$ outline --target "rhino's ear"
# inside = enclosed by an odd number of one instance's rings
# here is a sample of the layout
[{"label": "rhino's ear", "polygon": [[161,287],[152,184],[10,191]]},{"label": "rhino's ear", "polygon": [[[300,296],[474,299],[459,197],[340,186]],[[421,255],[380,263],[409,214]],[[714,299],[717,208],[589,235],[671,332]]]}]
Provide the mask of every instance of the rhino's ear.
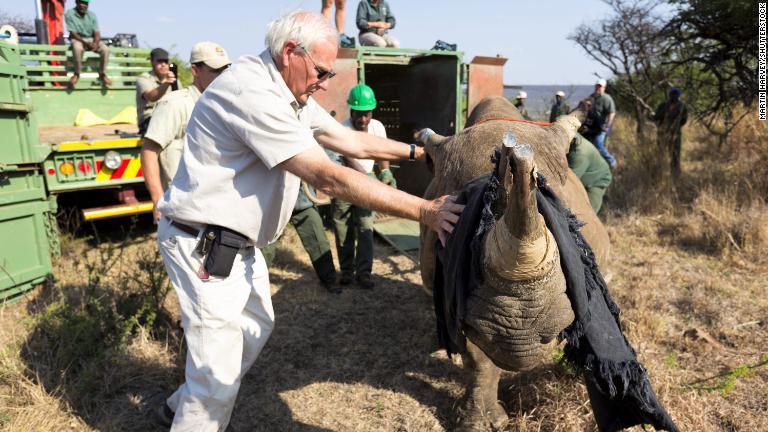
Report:
[{"label": "rhino's ear", "polygon": [[559,116],[556,122],[552,126],[554,132],[555,130],[556,135],[562,135],[557,138],[558,146],[564,154],[567,153],[571,142],[575,136],[579,127],[581,126],[581,122],[577,116],[572,115]]},{"label": "rhino's ear", "polygon": [[447,137],[434,133],[427,138],[424,142],[424,148],[428,155],[433,159],[440,160],[443,152],[444,152],[445,144],[450,137]]}]

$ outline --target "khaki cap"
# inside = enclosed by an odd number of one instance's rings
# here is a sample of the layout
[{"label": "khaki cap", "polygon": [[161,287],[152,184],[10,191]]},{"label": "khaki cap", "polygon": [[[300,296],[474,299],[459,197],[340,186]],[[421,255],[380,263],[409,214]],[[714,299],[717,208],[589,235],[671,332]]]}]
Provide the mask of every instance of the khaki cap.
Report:
[{"label": "khaki cap", "polygon": [[599,79],[595,84],[595,85],[603,87],[606,87],[607,83],[608,82],[604,79]]},{"label": "khaki cap", "polygon": [[231,64],[231,62],[227,55],[226,51],[219,45],[209,41],[205,41],[195,44],[191,51],[190,62],[192,64],[202,62],[214,69],[218,69]]},{"label": "khaki cap", "polygon": [[527,92],[523,91],[519,91],[516,97],[518,99],[526,99],[527,97]]},{"label": "khaki cap", "polygon": [[565,97],[565,93],[562,91],[557,91],[556,94],[556,96]]}]

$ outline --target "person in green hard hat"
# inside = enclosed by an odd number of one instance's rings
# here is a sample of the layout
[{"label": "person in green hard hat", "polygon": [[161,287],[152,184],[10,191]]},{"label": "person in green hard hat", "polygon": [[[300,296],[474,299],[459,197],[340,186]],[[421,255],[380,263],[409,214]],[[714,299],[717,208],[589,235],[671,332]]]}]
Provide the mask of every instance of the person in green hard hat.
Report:
[{"label": "person in green hard hat", "polygon": [[[374,215],[372,211],[335,198],[332,202],[332,211],[341,275],[339,282],[342,285],[350,285],[355,279],[362,288],[370,289],[375,285],[371,277],[373,258],[373,231]],[[386,131],[384,125],[372,117],[377,104],[374,92],[370,87],[364,84],[358,84],[350,90],[347,102],[350,108],[350,117],[341,124],[357,131],[366,132],[375,136],[386,138]],[[350,159],[338,155],[336,161],[344,165],[362,172],[375,178],[374,165],[378,164],[379,170],[378,179],[386,184],[396,188],[396,182],[387,161],[362,160]]]},{"label": "person in green hard hat", "polygon": [[92,12],[88,10],[90,0],[76,0],[76,7],[67,11],[64,16],[66,25],[70,33],[70,38],[73,54],[74,71],[69,83],[73,88],[79,80],[82,68],[83,55],[86,50],[100,53],[100,59],[99,80],[106,86],[111,86],[111,81],[107,75],[107,67],[109,55],[109,50],[107,46],[101,39],[98,21],[96,15]]}]

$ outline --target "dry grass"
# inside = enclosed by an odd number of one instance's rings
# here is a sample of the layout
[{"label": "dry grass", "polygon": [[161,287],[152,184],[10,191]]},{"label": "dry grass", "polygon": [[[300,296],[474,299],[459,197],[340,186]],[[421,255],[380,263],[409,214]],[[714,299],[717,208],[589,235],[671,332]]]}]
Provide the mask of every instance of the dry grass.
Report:
[{"label": "dry grass", "polygon": [[[765,209],[765,180],[749,174],[765,168],[752,165],[766,154],[742,144],[738,154],[722,160],[703,142],[685,144],[683,161],[684,177],[678,185],[648,174],[647,152],[630,153],[632,134],[619,129],[610,142],[623,162],[604,214],[613,245],[611,292],[622,309],[626,332],[646,367],[656,391],[680,427],[684,431],[768,431],[768,376],[766,340],[768,336],[768,262],[760,255],[766,249]],[[417,265],[382,243],[377,243],[374,268],[378,286],[371,292],[352,287],[339,295],[328,294],[318,285],[295,233],[289,230],[278,252],[271,276],[277,323],[275,332],[242,386],[232,423],[241,430],[278,431],[440,431],[451,429],[453,403],[462,395],[462,366],[437,350],[431,300],[420,287]],[[146,418],[147,400],[181,382],[183,350],[175,324],[175,295],[171,293],[164,304],[169,317],[132,325],[128,337],[97,333],[103,340],[78,339],[74,333],[90,328],[55,325],[55,307],[66,305],[91,317],[116,318],[127,292],[136,292],[150,280],[124,277],[147,272],[146,261],[155,248],[152,234],[144,231],[125,247],[118,264],[102,272],[99,290],[89,291],[88,265],[98,270],[99,255],[117,243],[113,239],[96,247],[83,240],[68,240],[63,256],[57,263],[57,282],[29,294],[23,301],[0,308],[0,431],[156,431]],[[500,398],[511,415],[510,431],[593,431],[595,427],[583,382],[550,361],[531,372],[503,375]],[[58,342],[80,340],[79,362]],[[89,292],[105,307],[96,310],[81,298]]]}]

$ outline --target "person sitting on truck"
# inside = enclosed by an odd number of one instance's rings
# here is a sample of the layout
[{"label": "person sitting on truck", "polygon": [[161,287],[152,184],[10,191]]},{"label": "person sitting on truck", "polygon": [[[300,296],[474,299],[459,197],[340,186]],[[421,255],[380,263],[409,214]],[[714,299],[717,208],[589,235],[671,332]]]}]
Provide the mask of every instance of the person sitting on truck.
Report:
[{"label": "person sitting on truck", "polygon": [[68,84],[73,87],[78,83],[81,72],[84,54],[85,50],[97,52],[100,54],[100,59],[99,80],[107,87],[111,85],[111,81],[107,75],[107,67],[109,55],[109,50],[107,46],[101,39],[97,17],[94,13],[88,10],[90,0],[77,0],[75,8],[67,11],[64,16],[66,25],[70,33],[70,38],[73,54],[74,71]]},{"label": "person sitting on truck", "polygon": [[345,4],[346,0],[322,0],[321,9],[321,13],[325,18],[330,19],[331,17],[332,6],[335,4],[335,23],[337,31],[342,35],[344,31],[345,11]]},{"label": "person sitting on truck", "polygon": [[151,72],[145,72],[138,77],[136,83],[136,101],[139,132],[142,136],[146,131],[151,117],[156,104],[161,98],[173,90],[173,84],[176,83],[176,76],[170,67],[169,55],[167,51],[161,48],[156,48],[151,51],[150,56],[152,68]]},{"label": "person sitting on truck", "polygon": [[[341,275],[339,282],[342,285],[350,285],[355,279],[360,287],[367,289],[374,288],[374,283],[371,276],[373,260],[373,235],[374,213],[369,209],[354,205],[336,197],[332,202],[333,223]],[[371,117],[377,103],[374,92],[370,87],[364,84],[358,84],[350,90],[347,101],[350,108],[350,117],[341,124],[351,129],[384,138],[388,137],[384,125],[379,121]],[[374,163],[378,164],[380,171],[379,180],[388,185],[396,187],[396,181],[390,170],[388,161],[375,161],[371,159],[357,160],[335,154],[336,158],[331,159],[344,165],[360,171],[372,178],[376,178],[374,171]]]},{"label": "person sitting on truck", "polygon": [[358,6],[356,21],[357,26],[360,31],[359,36],[360,45],[383,47],[390,47],[399,48],[400,44],[398,40],[391,36],[388,32],[395,27],[396,22],[387,1],[383,0],[361,0]]},{"label": "person sitting on truck", "polygon": [[231,63],[224,49],[215,43],[206,41],[198,43],[191,50],[190,61],[193,81],[191,86],[171,93],[157,103],[142,141],[141,162],[143,174],[153,205],[153,211],[155,222],[159,221],[160,214],[155,207],[165,191],[169,187],[178,167],[182,155],[185,130],[195,104],[202,93]]}]

